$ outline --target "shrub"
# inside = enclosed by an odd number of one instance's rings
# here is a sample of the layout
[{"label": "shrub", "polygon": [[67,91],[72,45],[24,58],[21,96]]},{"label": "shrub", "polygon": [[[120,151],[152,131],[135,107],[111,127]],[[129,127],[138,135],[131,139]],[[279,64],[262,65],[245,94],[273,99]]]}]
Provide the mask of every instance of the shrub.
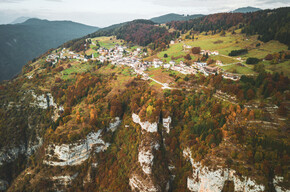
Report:
[{"label": "shrub", "polygon": [[257,58],[251,57],[247,59],[246,62],[248,64],[257,64],[260,60]]},{"label": "shrub", "polygon": [[268,54],[265,58],[265,60],[273,60],[273,55],[272,54]]},{"label": "shrub", "polygon": [[191,50],[192,53],[195,54],[200,54],[201,50],[201,48],[199,47],[193,47]]},{"label": "shrub", "polygon": [[248,50],[246,49],[242,49],[238,50],[232,50],[229,54],[229,56],[236,56],[248,53]]}]

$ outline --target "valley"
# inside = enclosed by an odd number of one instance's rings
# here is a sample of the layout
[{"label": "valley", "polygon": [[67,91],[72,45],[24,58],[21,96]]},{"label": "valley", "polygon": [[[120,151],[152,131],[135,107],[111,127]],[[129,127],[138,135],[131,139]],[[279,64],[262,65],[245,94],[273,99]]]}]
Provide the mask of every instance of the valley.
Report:
[{"label": "valley", "polygon": [[[103,29],[78,39],[71,40],[56,48],[48,51],[24,66],[21,73],[11,81],[0,82],[0,191],[116,191],[157,192],[161,191],[260,192],[264,191],[285,192],[290,191],[289,178],[289,156],[290,152],[289,127],[289,98],[290,52],[285,39],[273,38],[268,41],[262,41],[262,34],[247,34],[243,25],[252,18],[258,18],[262,11],[257,13],[227,13],[200,17],[186,21],[174,21],[164,24],[158,24],[148,20],[137,20]],[[190,22],[201,22],[188,30]],[[285,13],[284,9],[271,10],[280,13]],[[226,17],[216,23],[217,17]],[[236,16],[240,22],[236,24]]]}]

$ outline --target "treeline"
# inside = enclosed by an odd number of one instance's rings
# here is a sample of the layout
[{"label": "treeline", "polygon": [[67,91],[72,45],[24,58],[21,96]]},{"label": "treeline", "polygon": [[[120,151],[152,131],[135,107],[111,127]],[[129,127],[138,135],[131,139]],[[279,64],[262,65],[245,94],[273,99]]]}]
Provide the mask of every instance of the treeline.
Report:
[{"label": "treeline", "polygon": [[65,43],[64,43],[62,47],[66,48],[70,48],[73,51],[79,52],[84,51],[86,47],[85,48],[86,40],[83,38],[79,38],[81,39],[76,39],[69,41]]},{"label": "treeline", "polygon": [[232,50],[229,54],[229,56],[236,56],[248,53],[248,50],[246,49],[242,49],[238,50]]},{"label": "treeline", "polygon": [[126,25],[115,31],[114,35],[116,35],[118,39],[123,39],[126,41],[143,46],[147,46],[151,43],[156,43],[156,44],[160,43],[169,44],[169,43],[172,38],[171,34],[168,32],[166,28],[163,28],[155,26],[151,24],[135,23],[130,24]]},{"label": "treeline", "polygon": [[185,21],[173,21],[167,24],[169,28],[173,28],[182,31],[187,31],[192,29],[196,31],[202,32],[215,31],[220,31],[223,29],[225,30],[231,28],[229,27],[235,26],[244,21],[244,15],[241,13],[218,13],[220,14],[215,14],[199,18],[193,20]]},{"label": "treeline", "polygon": [[211,31],[214,33],[231,28],[231,27],[238,26],[238,28],[243,28],[242,32],[248,35],[252,35],[259,34],[259,39],[264,42],[272,40],[277,40],[281,42],[290,46],[290,20],[288,14],[290,11],[290,7],[271,10],[266,10],[262,11],[243,14],[241,13],[220,13],[207,16],[187,21],[173,21],[167,24],[169,28],[173,28],[184,32],[192,29],[196,31],[203,32],[207,32]]},{"label": "treeline", "polygon": [[135,21],[120,24],[112,26],[96,32],[87,36],[87,37],[91,38],[103,36],[115,36],[119,39],[123,39],[128,42],[142,46],[146,46],[150,45],[150,48],[154,50],[158,49],[165,49],[166,47],[172,39],[178,36],[178,32],[170,33],[169,33],[167,29],[162,27],[156,26],[155,27],[154,22],[147,20],[133,20]]},{"label": "treeline", "polygon": [[248,18],[245,19],[249,20],[249,21],[244,28],[243,32],[249,35],[259,34],[259,40],[264,41],[262,42],[267,42],[271,40],[277,40],[289,46],[290,46],[290,19],[289,17],[290,7],[285,7],[287,8],[281,8],[273,10],[268,10],[256,12],[249,14]]}]

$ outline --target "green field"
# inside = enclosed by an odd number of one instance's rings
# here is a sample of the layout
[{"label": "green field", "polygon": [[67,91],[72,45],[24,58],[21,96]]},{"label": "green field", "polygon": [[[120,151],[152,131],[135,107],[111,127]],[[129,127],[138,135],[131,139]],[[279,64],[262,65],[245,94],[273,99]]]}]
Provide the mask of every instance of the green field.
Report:
[{"label": "green field", "polygon": [[245,74],[246,75],[255,74],[255,72],[250,68],[252,67],[243,66],[239,66],[235,64],[233,64],[231,65],[220,67],[226,71],[233,73]]},{"label": "green field", "polygon": [[[240,34],[240,30],[236,30],[237,34],[228,33],[224,36],[220,36],[220,34],[210,35],[201,34],[195,35],[196,40],[191,40],[186,39],[183,41],[170,46],[166,51],[163,51],[157,54],[158,58],[164,60],[162,61],[168,62],[171,60],[171,56],[176,57],[181,57],[175,60],[177,61],[184,60],[184,56],[189,53],[189,50],[183,51],[183,45],[189,45],[193,47],[201,47],[202,50],[219,51],[220,54],[217,56],[209,56],[213,59],[222,61],[223,64],[232,64],[234,65],[222,66],[223,69],[229,72],[236,72],[242,74],[256,74],[253,70],[253,66],[245,66],[245,67],[233,64],[240,62],[235,58],[241,57],[243,61],[242,63],[245,64],[245,60],[250,57],[256,57],[263,60],[267,54],[277,53],[284,50],[287,50],[287,46],[278,42],[273,40],[266,43],[257,40],[257,35],[248,37],[244,34]],[[272,65],[263,62],[269,72],[274,71],[280,72],[284,71],[285,74],[289,74],[289,70],[290,66],[289,62],[284,62],[276,65]],[[233,50],[238,50],[241,49],[248,49],[248,53],[240,56],[232,57],[228,57],[228,54]],[[197,59],[197,55],[191,54],[192,59],[195,60]],[[164,54],[168,54],[168,58],[164,58]],[[260,42],[260,46],[255,46]]]},{"label": "green field", "polygon": [[290,61],[285,61],[278,64],[270,64],[270,62],[268,61],[263,61],[265,62],[261,62],[265,65],[265,69],[270,72],[274,71],[279,73],[283,72],[282,73],[285,75],[289,77],[290,77]]},{"label": "green field", "polygon": [[62,76],[61,78],[66,80],[71,78],[73,73],[81,73],[86,72],[92,69],[95,65],[87,63],[83,64],[74,65],[71,67],[62,71],[61,74],[62,72]]},{"label": "green field", "polygon": [[100,37],[94,38],[93,37],[92,42],[96,42],[96,40],[99,41],[100,46],[108,49],[112,48],[117,44],[122,44],[125,42],[122,40],[117,40],[115,36],[105,37],[107,36],[104,36]]},{"label": "green field", "polygon": [[[183,44],[181,43],[176,43],[178,44],[170,45],[170,47],[165,51],[159,52],[157,55],[158,58],[162,60],[165,60],[167,62],[171,61],[171,56],[176,57],[182,56],[182,57],[186,55],[188,53],[184,51],[183,50]],[[169,56],[166,58],[164,58],[164,54],[166,54]]]}]

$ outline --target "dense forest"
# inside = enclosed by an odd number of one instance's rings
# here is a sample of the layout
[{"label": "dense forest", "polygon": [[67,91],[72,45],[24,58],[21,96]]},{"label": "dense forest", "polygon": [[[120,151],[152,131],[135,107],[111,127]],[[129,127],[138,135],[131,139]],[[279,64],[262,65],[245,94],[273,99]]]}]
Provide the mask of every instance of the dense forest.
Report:
[{"label": "dense forest", "polygon": [[242,32],[248,35],[252,35],[256,34],[260,35],[259,39],[265,42],[275,39],[279,41],[290,46],[290,24],[290,19],[288,14],[290,10],[288,6],[287,8],[282,8],[271,10],[267,10],[255,12],[247,13],[221,13],[210,15],[192,20],[186,21],[173,21],[167,24],[171,28],[177,29],[183,31],[187,31],[192,29],[196,31],[202,32],[206,32],[210,31],[219,32],[223,30],[226,30],[234,26],[238,26],[239,28],[243,28]]},{"label": "dense forest", "polygon": [[72,39],[79,38],[96,31],[100,28],[80,24],[68,21],[53,21],[34,19],[30,19],[23,23],[12,25],[0,25],[0,58],[1,56],[0,65],[0,81],[10,79],[18,74],[25,63],[37,57],[52,48],[55,48]]},{"label": "dense forest", "polygon": [[[108,27],[100,30],[90,35],[86,36],[86,38],[91,38],[103,36],[115,36],[119,39],[122,39],[131,44],[136,44],[142,46],[148,46],[150,43],[150,48],[153,50],[164,50],[172,39],[176,37],[179,33],[177,32],[169,33],[167,29],[165,28],[154,25],[154,22],[147,20],[134,20],[134,21]],[[85,49],[79,47],[84,44],[84,38],[76,39],[68,42],[63,45],[65,47],[72,47],[73,50],[79,51]]]},{"label": "dense forest", "polygon": [[[81,38],[71,40],[54,50],[52,49],[25,65],[17,77],[9,81],[0,82],[0,187],[6,187],[8,191],[132,191],[176,191],[181,192],[206,190],[227,192],[240,191],[286,191],[290,190],[289,160],[290,154],[289,131],[289,116],[290,84],[289,75],[265,68],[282,64],[289,65],[290,53],[285,45],[274,42],[283,49],[260,52],[256,45],[263,48],[263,41],[275,39],[288,44],[288,18],[286,13],[290,8],[283,8],[250,13],[223,13],[211,15],[187,21],[174,21],[162,26],[147,20],[137,20],[108,27]],[[234,66],[246,70],[251,69],[251,73],[229,73],[226,68],[210,73],[204,73],[191,63],[197,61],[207,62],[207,68]],[[221,39],[211,39],[205,43],[212,45],[220,44],[219,55],[200,53],[208,48],[195,44],[203,38],[207,40],[208,36]],[[236,43],[224,54],[223,39],[231,37],[228,41],[233,42],[236,35],[240,39],[242,46]],[[54,63],[47,61],[48,56],[61,52],[68,57]],[[171,60],[175,61],[174,68],[190,68],[195,70],[187,73],[163,66]],[[214,64],[221,57],[231,60],[225,66]],[[152,64],[156,58],[165,59],[160,67],[156,67]],[[268,16],[273,24],[258,27]],[[198,34],[198,39],[193,37],[187,38],[199,31],[206,33]],[[245,35],[233,34],[238,27]],[[250,41],[251,47],[244,47],[243,43]],[[175,49],[177,53],[176,58],[170,50]],[[209,36],[206,32],[222,34]],[[150,67],[140,70],[142,64]],[[77,53],[81,59],[72,58]],[[115,64],[108,58],[113,58],[117,60]],[[193,185],[199,190],[190,190]],[[227,78],[233,74],[238,78]],[[262,190],[257,190],[256,186],[262,186]],[[101,62],[101,56],[108,59]],[[189,48],[184,47],[191,42]],[[120,57],[128,62],[120,61]]]}]

